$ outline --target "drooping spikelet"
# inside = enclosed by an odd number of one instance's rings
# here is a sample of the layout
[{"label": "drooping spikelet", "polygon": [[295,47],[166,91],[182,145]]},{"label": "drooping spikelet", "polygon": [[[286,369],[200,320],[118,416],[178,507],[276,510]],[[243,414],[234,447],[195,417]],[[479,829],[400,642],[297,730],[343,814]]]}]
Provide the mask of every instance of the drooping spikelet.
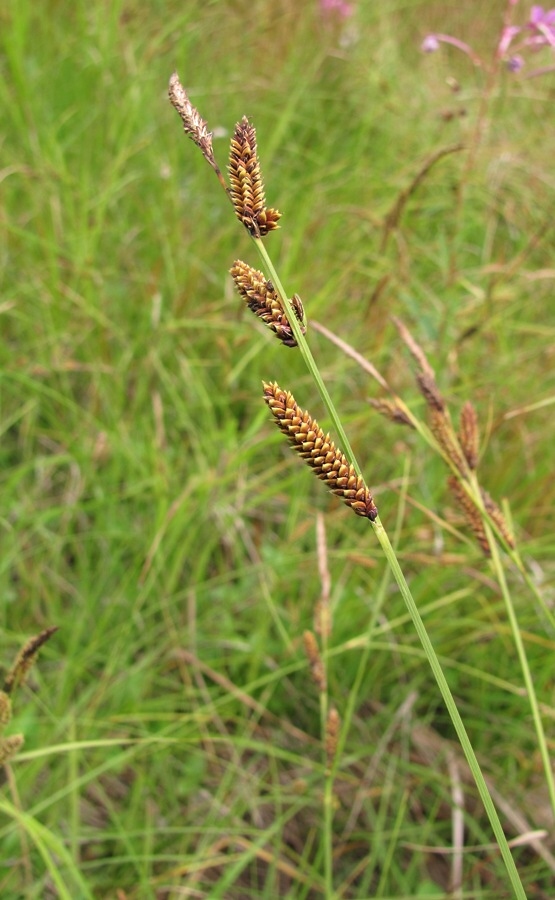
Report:
[{"label": "drooping spikelet", "polygon": [[237,218],[242,222],[253,237],[260,237],[279,227],[277,223],[281,216],[278,210],[266,207],[265,194],[257,151],[256,131],[245,116],[236,126],[230,149],[229,169],[230,183],[230,194]]},{"label": "drooping spikelet", "polygon": [[182,119],[184,131],[201,150],[204,156],[213,168],[217,168],[213,152],[211,132],[207,129],[207,123],[203,120],[198,111],[191,103],[186,92],[179,79],[177,73],[173,73],[170,79],[168,95],[172,104]]},{"label": "drooping spikelet", "polygon": [[490,555],[491,551],[481,511],[465,489],[465,484],[469,486],[473,480],[480,494],[483,507],[509,547],[515,548],[515,541],[503,512],[486,491],[479,485],[473,473],[477,468],[479,451],[479,431],[477,413],[472,403],[468,400],[461,409],[459,434],[455,432],[447,405],[436,382],[434,373],[423,350],[401,321],[394,318],[395,324],[403,341],[418,364],[419,370],[416,374],[416,381],[428,408],[428,419],[431,430],[445,457],[450,461],[456,472],[448,478],[448,484],[479,544],[486,555]]},{"label": "drooping spikelet", "polygon": [[405,425],[411,428],[415,427],[408,414],[396,401],[385,398],[372,398],[368,401],[374,409],[383,416],[396,424]]},{"label": "drooping spikelet", "polygon": [[283,390],[275,383],[264,383],[264,398],[276,420],[277,425],[286,436],[294,448],[315,472],[317,476],[327,484],[331,491],[343,499],[346,504],[351,507],[356,514],[374,521],[379,514],[370,492],[361,475],[357,474],[354,468],[312,417],[298,406],[292,394]]},{"label": "drooping spikelet", "polygon": [[[250,310],[264,322],[276,335],[283,344],[289,347],[296,347],[297,343],[290,324],[281,302],[280,298],[271,281],[267,280],[263,273],[240,260],[236,260],[230,271],[238,291],[245,301]],[[303,334],[307,332],[303,323],[304,313],[302,303],[298,295],[294,295],[291,301]]]}]

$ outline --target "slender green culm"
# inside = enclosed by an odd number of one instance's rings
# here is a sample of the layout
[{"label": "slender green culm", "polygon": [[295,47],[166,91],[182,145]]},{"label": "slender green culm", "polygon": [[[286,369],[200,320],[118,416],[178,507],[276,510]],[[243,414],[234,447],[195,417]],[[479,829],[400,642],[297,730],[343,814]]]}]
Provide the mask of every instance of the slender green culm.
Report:
[{"label": "slender green culm", "polygon": [[[299,315],[299,307],[285,290],[265,246],[264,239],[277,227],[281,214],[266,204],[254,126],[244,117],[237,125],[232,139],[228,169],[231,185],[226,185],[212,157],[212,148],[206,144],[204,122],[189,102],[175,74],[170,83],[170,100],[183,120],[185,132],[192,138],[215,171],[231,202],[237,217],[253,240],[261,260],[264,273],[252,269],[248,263],[236,262],[231,272],[237,287],[256,314],[280,337],[276,327],[287,329],[288,346],[297,346],[328,412],[342,449],[338,451],[329,435],[325,434],[310,414],[300,408],[290,392],[269,381],[264,386],[264,398],[280,430],[319,478],[357,514],[370,522],[408,610],[469,765],[500,850],[515,897],[525,900],[526,896],[493,801],[450,689],[396,555],[351,447],[337,411],[308,345],[304,309]],[[477,432],[472,412],[468,409],[462,422],[460,442],[451,426],[449,415],[430,368],[416,343],[401,327],[401,334],[420,366],[417,380],[432,416],[430,427],[431,435],[454,473],[471,493],[469,474],[474,466],[477,453]],[[320,654],[314,640],[305,636],[305,647],[314,677],[319,679],[327,776],[324,800],[325,893],[327,900],[335,897],[332,857],[333,799],[333,772],[338,766],[337,752],[340,745],[340,718],[336,709],[329,705]],[[390,401],[386,408],[390,416],[421,429],[403,405]],[[481,497],[477,508],[487,516],[486,505]]]}]

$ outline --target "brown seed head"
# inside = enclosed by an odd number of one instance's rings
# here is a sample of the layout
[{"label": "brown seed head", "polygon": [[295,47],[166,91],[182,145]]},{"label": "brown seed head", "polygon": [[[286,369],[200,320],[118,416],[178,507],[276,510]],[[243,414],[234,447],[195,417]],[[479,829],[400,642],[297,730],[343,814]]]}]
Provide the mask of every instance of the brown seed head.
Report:
[{"label": "brown seed head", "polygon": [[186,92],[175,72],[170,79],[168,92],[170,101],[182,119],[185,132],[201,150],[204,156],[213,167],[217,168],[213,152],[212,141],[212,134],[208,131],[207,124],[202,118],[197,110],[191,103]]},{"label": "brown seed head", "polygon": [[497,527],[511,549],[515,547],[515,539],[509,528],[508,524],[502,511],[497,504],[485,490],[481,488],[481,494],[485,508],[490,517]]},{"label": "brown seed head", "polygon": [[445,407],[445,402],[440,392],[434,377],[428,373],[418,372],[416,375],[416,380],[421,393],[430,409],[435,409],[443,413]]},{"label": "brown seed head", "polygon": [[[240,260],[236,260],[230,271],[238,291],[245,301],[250,310],[264,322],[276,335],[283,344],[289,347],[296,347],[297,343],[288,319],[283,309],[280,298],[271,281],[265,279],[264,274]],[[301,299],[294,295],[292,302],[295,313],[299,319],[302,333],[306,334],[306,328],[303,323],[303,311]]]},{"label": "brown seed head", "polygon": [[396,401],[385,398],[372,398],[368,401],[374,409],[389,420],[397,424],[404,425],[414,428],[413,423],[403,408],[396,403]]},{"label": "brown seed head", "polygon": [[3,691],[0,691],[0,733],[9,722],[11,718],[11,701],[9,695]]},{"label": "brown seed head", "polygon": [[341,723],[339,714],[336,709],[332,707],[329,711],[326,724],[325,744],[326,756],[326,762],[329,770],[333,765],[337,751]]},{"label": "brown seed head", "polygon": [[229,162],[230,194],[237,218],[242,222],[253,237],[260,237],[279,227],[277,223],[281,215],[277,210],[266,207],[264,189],[257,152],[256,130],[244,116],[240,123],[236,124],[234,135],[231,141]]},{"label": "brown seed head", "polygon": [[472,403],[468,400],[462,408],[460,416],[460,424],[459,441],[469,467],[472,470],[476,469],[478,459],[479,447],[479,433],[477,413]]},{"label": "brown seed head", "polygon": [[0,766],[6,763],[15,756],[24,743],[24,737],[20,734],[9,736],[0,740]]},{"label": "brown seed head", "polygon": [[327,686],[325,670],[316,638],[313,632],[306,630],[303,635],[303,640],[305,652],[310,665],[312,677],[317,687],[320,692],[325,692]]},{"label": "brown seed head", "polygon": [[50,627],[28,640],[18,654],[12,667],[6,676],[4,683],[4,690],[7,694],[11,694],[15,687],[22,684],[35,661],[39,650],[46,641],[58,630],[57,627]]},{"label": "brown seed head", "polygon": [[[455,476],[449,476],[448,483],[450,488],[464,513],[468,523],[486,556],[491,556],[491,551],[481,514],[459,481]],[[491,519],[496,525],[509,547],[514,548],[515,541],[504,516],[498,505],[484,489],[480,487],[480,492],[485,509]]]},{"label": "brown seed head", "polygon": [[472,500],[464,489],[457,476],[452,475],[448,477],[448,485],[459,506],[463,512],[468,524],[484,554],[489,557],[491,554],[491,550],[483,523],[481,514]]},{"label": "brown seed head", "polygon": [[331,491],[342,498],[347,505],[351,507],[356,514],[374,521],[379,515],[372,496],[361,475],[358,475],[343,453],[336,448],[329,435],[324,433],[316,421],[298,406],[292,394],[283,390],[275,383],[264,383],[264,398],[276,420],[278,426],[288,439],[292,446],[315,472],[317,476],[327,484]]},{"label": "brown seed head", "polygon": [[429,411],[429,420],[430,428],[437,441],[444,453],[451,461],[463,478],[468,478],[468,469],[466,459],[462,453],[459,446],[447,408],[441,411],[432,406]]}]

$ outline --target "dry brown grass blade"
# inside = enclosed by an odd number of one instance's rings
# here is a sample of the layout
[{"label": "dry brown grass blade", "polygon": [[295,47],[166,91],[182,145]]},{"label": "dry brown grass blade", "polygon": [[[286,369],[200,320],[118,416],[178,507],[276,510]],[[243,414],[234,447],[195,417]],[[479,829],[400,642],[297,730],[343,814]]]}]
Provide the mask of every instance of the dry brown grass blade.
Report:
[{"label": "dry brown grass blade", "polygon": [[319,332],[339,349],[347,356],[352,359],[366,372],[380,384],[380,386],[390,393],[393,393],[391,389],[383,377],[372,363],[371,363],[350,345],[328,329],[318,321],[311,319],[311,328]]},{"label": "dry brown grass blade", "polygon": [[330,603],[331,579],[329,570],[324,516],[318,511],[316,518],[316,531],[318,570],[321,586],[320,595],[314,611],[314,627],[317,634],[327,639],[331,634],[332,628],[332,616]]}]

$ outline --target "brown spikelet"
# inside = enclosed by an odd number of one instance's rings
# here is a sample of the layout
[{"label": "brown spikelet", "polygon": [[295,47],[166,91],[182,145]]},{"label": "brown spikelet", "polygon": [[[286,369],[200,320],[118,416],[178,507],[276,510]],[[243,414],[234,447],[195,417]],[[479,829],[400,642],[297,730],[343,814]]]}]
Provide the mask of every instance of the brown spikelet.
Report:
[{"label": "brown spikelet", "polygon": [[428,373],[418,372],[416,375],[416,380],[419,388],[429,408],[442,413],[446,407],[445,401],[440,392],[434,377]]},{"label": "brown spikelet", "polygon": [[9,695],[3,691],[0,691],[0,732],[11,719],[11,701]]},{"label": "brown spikelet", "polygon": [[315,606],[313,621],[315,630],[318,635],[330,637],[332,628],[332,616],[329,601],[329,599],[321,597],[317,602]]},{"label": "brown spikelet", "polygon": [[476,469],[478,460],[479,444],[479,433],[477,413],[472,403],[468,400],[462,407],[460,418],[460,422],[459,441],[470,470]]},{"label": "brown spikelet", "polygon": [[434,407],[430,407],[429,414],[429,420],[430,428],[441,448],[457,469],[464,479],[468,477],[467,465],[466,460],[459,447],[449,414],[446,408],[441,411]]},{"label": "brown spikelet", "polygon": [[[276,335],[283,344],[289,347],[296,347],[297,343],[288,319],[284,311],[280,298],[271,281],[267,280],[262,272],[257,270],[240,260],[236,260],[230,271],[238,291],[245,301],[250,310],[264,322]],[[303,323],[304,311],[299,297],[295,294],[291,301],[303,334],[307,332]]]},{"label": "brown spikelet", "polygon": [[472,500],[465,491],[459,480],[456,476],[452,475],[448,477],[448,484],[451,491],[458,503],[477,541],[485,555],[489,557],[491,553],[489,542],[484,527],[481,515],[479,511]]},{"label": "brown spikelet", "polygon": [[244,224],[251,236],[258,238],[279,227],[277,223],[281,215],[277,210],[266,207],[265,194],[257,151],[256,131],[245,116],[236,126],[234,135],[231,141],[229,162],[230,194],[237,218]]},{"label": "brown spikelet", "polygon": [[331,491],[342,498],[347,505],[351,507],[356,514],[374,521],[379,514],[370,492],[363,479],[340,451],[312,417],[298,406],[292,394],[283,390],[275,383],[264,383],[264,398],[276,420],[278,426],[288,439],[293,447],[315,472],[317,476],[327,484]]},{"label": "brown spikelet", "polygon": [[331,769],[334,763],[337,751],[341,723],[339,714],[336,709],[332,707],[329,711],[326,724],[325,740],[326,762],[328,769]]},{"label": "brown spikelet", "polygon": [[303,635],[304,650],[310,665],[312,677],[320,692],[325,692],[327,685],[325,670],[316,638],[313,632],[306,630]]},{"label": "brown spikelet", "polygon": [[445,401],[436,382],[435,375],[422,349],[402,322],[398,318],[392,317],[401,337],[419,366],[419,370],[415,376],[416,382],[428,408],[430,428],[443,451],[464,478],[468,477],[468,467],[464,456],[459,446],[458,442]]},{"label": "brown spikelet", "polygon": [[397,404],[395,400],[391,400],[384,398],[371,398],[369,401],[370,405],[379,413],[389,420],[397,424],[404,425],[414,428],[413,423],[403,408]]},{"label": "brown spikelet", "polygon": [[26,677],[30,669],[36,660],[39,650],[48,639],[58,630],[57,627],[50,627],[28,640],[18,654],[12,667],[6,676],[3,688],[6,694],[11,694],[15,688],[24,683]]},{"label": "brown spikelet", "polygon": [[173,73],[170,79],[168,92],[170,101],[182,119],[184,131],[201,150],[204,156],[213,168],[217,168],[213,152],[212,141],[212,133],[208,131],[207,124],[202,118],[197,110],[191,103],[186,92],[179,79],[177,73]]},{"label": "brown spikelet", "polygon": [[515,539],[509,528],[508,524],[502,511],[497,504],[485,490],[481,488],[481,494],[485,508],[490,517],[497,527],[507,543],[511,548],[515,548]]},{"label": "brown spikelet", "polygon": [[0,765],[3,765],[15,756],[22,746],[24,742],[24,737],[20,734],[16,734],[0,739]]}]

